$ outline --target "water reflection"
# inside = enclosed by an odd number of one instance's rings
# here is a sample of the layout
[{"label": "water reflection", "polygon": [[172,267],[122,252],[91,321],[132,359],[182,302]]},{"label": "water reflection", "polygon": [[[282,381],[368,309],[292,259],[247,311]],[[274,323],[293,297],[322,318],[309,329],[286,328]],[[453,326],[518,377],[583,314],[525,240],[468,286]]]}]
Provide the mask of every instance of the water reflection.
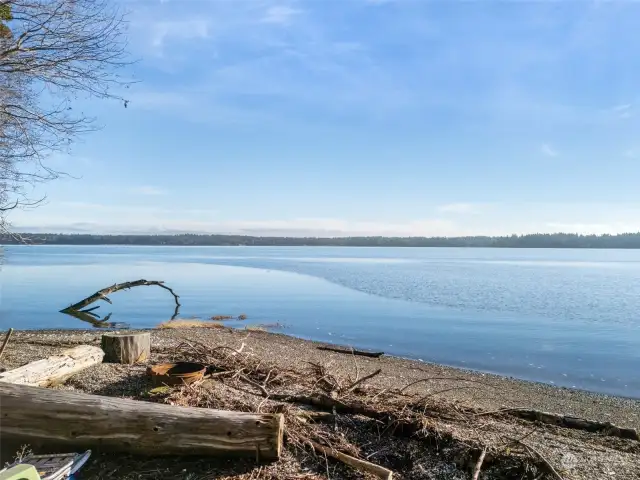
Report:
[{"label": "water reflection", "polygon": [[61,310],[60,312],[90,324],[95,328],[130,328],[130,326],[125,323],[109,322],[112,315],[112,313],[107,314],[104,319],[100,319],[100,316],[90,311],[75,310],[71,309],[72,310]]}]

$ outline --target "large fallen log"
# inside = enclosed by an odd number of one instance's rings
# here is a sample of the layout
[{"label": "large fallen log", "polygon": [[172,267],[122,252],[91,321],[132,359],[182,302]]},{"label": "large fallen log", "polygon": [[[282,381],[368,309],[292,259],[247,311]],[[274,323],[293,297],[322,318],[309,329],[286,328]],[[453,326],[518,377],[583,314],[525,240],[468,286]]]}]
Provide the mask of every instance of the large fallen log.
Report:
[{"label": "large fallen log", "polygon": [[10,370],[0,374],[0,382],[4,382],[27,385],[38,386],[49,386],[58,384],[63,382],[71,376],[80,371],[93,365],[101,363],[105,353],[98,346],[80,345],[53,356],[27,364],[16,369]]},{"label": "large fallen log", "polygon": [[46,389],[0,382],[0,395],[2,434],[3,442],[28,444],[33,447],[90,448],[102,451],[117,451],[146,455],[242,455],[272,460],[279,458],[283,439],[284,419],[283,414],[260,414],[176,406],[111,397],[98,396],[70,391]]}]

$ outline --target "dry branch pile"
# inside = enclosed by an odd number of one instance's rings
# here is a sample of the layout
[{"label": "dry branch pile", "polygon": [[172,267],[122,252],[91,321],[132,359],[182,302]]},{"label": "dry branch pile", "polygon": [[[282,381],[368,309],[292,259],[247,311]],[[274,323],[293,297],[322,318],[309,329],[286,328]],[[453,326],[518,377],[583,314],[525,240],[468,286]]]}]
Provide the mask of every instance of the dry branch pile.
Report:
[{"label": "dry branch pile", "polygon": [[[503,444],[497,449],[495,443],[485,444],[481,441],[459,440],[453,433],[440,429],[443,422],[451,425],[477,422],[477,412],[458,406],[445,404],[435,396],[452,388],[488,388],[481,383],[462,385],[460,379],[442,377],[447,387],[428,395],[411,394],[411,384],[395,389],[380,389],[367,383],[382,370],[361,371],[357,357],[353,355],[355,375],[342,377],[332,372],[330,364],[307,363],[292,369],[277,368],[254,356],[246,345],[247,339],[236,348],[225,346],[210,347],[192,340],[182,342],[176,347],[155,350],[155,360],[200,362],[209,366],[204,381],[187,386],[154,388],[137,394],[139,400],[158,402],[176,405],[266,413],[284,413],[286,418],[286,451],[282,461],[274,465],[254,466],[250,475],[229,477],[259,479],[268,478],[399,479],[463,478],[467,479],[512,478],[535,479],[556,478],[557,471],[543,455],[537,454],[527,444],[527,439],[503,437]],[[297,463],[298,477],[279,470],[292,462]],[[434,471],[441,472],[434,478]]]}]

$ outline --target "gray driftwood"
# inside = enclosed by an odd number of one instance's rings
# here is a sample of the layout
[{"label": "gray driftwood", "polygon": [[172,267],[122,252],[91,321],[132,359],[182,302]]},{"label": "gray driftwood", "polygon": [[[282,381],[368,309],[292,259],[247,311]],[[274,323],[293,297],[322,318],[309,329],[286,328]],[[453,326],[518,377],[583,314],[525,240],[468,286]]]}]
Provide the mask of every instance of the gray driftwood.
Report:
[{"label": "gray driftwood", "polygon": [[260,414],[176,406],[111,397],[96,396],[72,391],[54,390],[0,382],[0,404],[2,408],[2,439],[14,443],[24,443],[36,448],[91,448],[103,451],[117,451],[146,455],[242,455],[272,460],[279,458],[283,439],[284,418],[282,414]]},{"label": "gray driftwood", "polygon": [[98,346],[80,345],[79,346],[66,350],[60,354],[30,363],[16,369],[10,370],[0,374],[0,382],[4,382],[27,385],[38,386],[48,386],[58,384],[63,382],[71,376],[93,365],[101,363],[104,355],[103,351]]},{"label": "gray driftwood", "polygon": [[104,361],[113,363],[132,364],[145,361],[150,357],[150,349],[151,343],[150,332],[143,332],[139,333],[127,333],[123,334],[113,333],[103,335],[101,343],[102,349],[105,354]]}]

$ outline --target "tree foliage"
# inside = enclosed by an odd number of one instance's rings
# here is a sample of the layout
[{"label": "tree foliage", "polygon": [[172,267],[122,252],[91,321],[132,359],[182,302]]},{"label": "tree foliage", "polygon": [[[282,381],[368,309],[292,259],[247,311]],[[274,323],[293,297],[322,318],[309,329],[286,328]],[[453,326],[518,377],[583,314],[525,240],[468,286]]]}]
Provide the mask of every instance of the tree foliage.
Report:
[{"label": "tree foliage", "polygon": [[61,174],[46,166],[47,157],[56,152],[65,152],[78,137],[97,128],[95,120],[73,106],[77,100],[90,97],[120,99],[120,88],[129,84],[117,72],[129,63],[127,59],[124,16],[110,0],[6,0],[0,3],[0,229],[6,229],[6,212],[36,203],[30,196],[31,186],[57,178]]},{"label": "tree foliage", "polygon": [[[170,235],[114,235],[80,234],[23,234],[30,243],[52,245],[140,245],[209,246],[331,246],[390,247],[467,247],[490,248],[599,248],[636,249],[640,248],[640,233],[632,233],[616,235],[585,235],[558,233],[550,234],[517,235],[498,237],[479,236],[459,237],[344,237],[340,238],[262,237],[234,235],[200,235],[192,234]],[[11,244],[17,242],[7,235],[0,235],[0,244]]]}]

